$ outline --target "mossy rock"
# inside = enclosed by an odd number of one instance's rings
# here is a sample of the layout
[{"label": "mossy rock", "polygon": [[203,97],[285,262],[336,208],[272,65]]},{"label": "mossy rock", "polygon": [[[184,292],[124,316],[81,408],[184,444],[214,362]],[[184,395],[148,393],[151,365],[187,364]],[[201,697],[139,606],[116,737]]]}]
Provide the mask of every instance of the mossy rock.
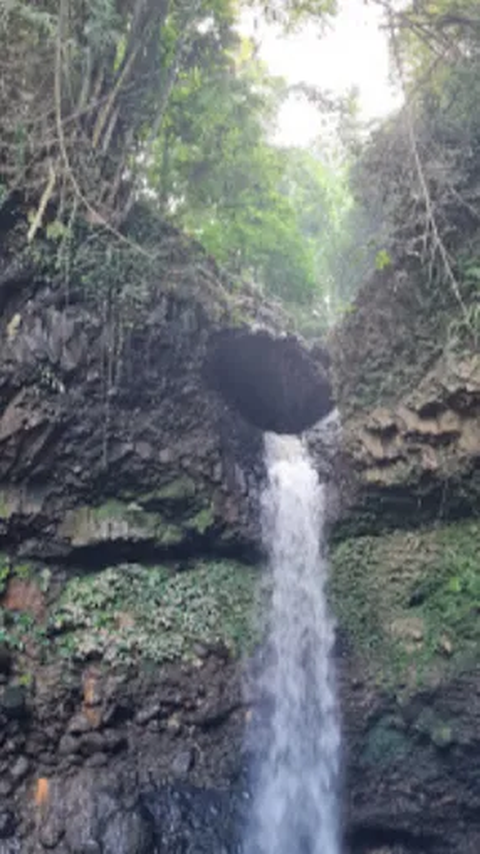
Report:
[{"label": "mossy rock", "polygon": [[403,760],[409,755],[414,748],[414,743],[405,732],[399,721],[392,717],[384,717],[379,719],[368,732],[360,760],[361,765],[374,767],[391,765]]},{"label": "mossy rock", "polygon": [[186,521],[186,527],[201,536],[203,536],[214,523],[215,519],[215,514],[213,505],[203,508],[192,517]]},{"label": "mossy rock", "polygon": [[171,546],[180,543],[185,536],[181,528],[167,520],[159,512],[149,512],[134,504],[111,500],[97,507],[85,506],[69,512],[60,528],[60,534],[70,541],[72,547],[82,547],[96,545],[107,542],[122,541],[140,542],[144,541],[162,546]]},{"label": "mossy rock", "polygon": [[195,496],[197,492],[195,482],[189,476],[182,476],[173,480],[161,487],[136,497],[136,502],[149,511],[171,504],[182,504],[190,502]]},{"label": "mossy rock", "polygon": [[5,490],[0,490],[0,520],[8,521],[11,517],[15,511],[15,506],[10,497],[9,493]]},{"label": "mossy rock", "polygon": [[477,660],[480,650],[480,578],[479,565],[480,543],[480,521],[468,521],[420,529],[413,532],[398,531],[376,537],[359,537],[344,541],[335,548],[332,555],[331,596],[340,624],[357,651],[364,656],[372,673],[377,680],[399,690],[407,690],[426,684],[444,674],[468,667]]}]

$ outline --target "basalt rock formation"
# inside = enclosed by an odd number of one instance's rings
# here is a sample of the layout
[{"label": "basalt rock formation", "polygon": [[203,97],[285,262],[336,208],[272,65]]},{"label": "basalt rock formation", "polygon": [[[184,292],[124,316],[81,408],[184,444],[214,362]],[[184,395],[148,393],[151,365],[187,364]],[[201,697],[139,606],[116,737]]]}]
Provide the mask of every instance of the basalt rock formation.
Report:
[{"label": "basalt rock formation", "polygon": [[59,268],[57,247],[41,236],[30,248],[21,212],[2,219],[0,276],[0,853],[140,854],[234,850],[238,815],[244,803],[242,736],[247,709],[242,698],[240,652],[251,650],[255,641],[252,615],[259,557],[258,490],[264,476],[261,428],[298,431],[314,421],[333,406],[321,359],[285,333],[281,313],[250,293],[233,295],[213,262],[173,229],[157,224],[154,247],[165,261],[139,275],[134,254],[135,283],[108,278],[104,268],[115,248],[101,246],[100,261],[87,275]]},{"label": "basalt rock formation", "polygon": [[[195,553],[220,540],[248,550],[257,540],[252,509],[262,464],[260,428],[298,432],[332,408],[330,388],[320,365],[291,337],[275,337],[275,326],[258,333],[248,329],[261,310],[232,300],[203,257],[195,263],[179,235],[167,230],[158,236],[169,246],[169,267],[144,281],[142,296],[129,301],[83,291],[78,283],[67,290],[57,276],[40,280],[6,251],[0,287],[3,307],[0,353],[0,541],[15,546],[22,557],[79,562],[88,557],[100,562],[141,553]],[[240,328],[229,328],[234,314]]]},{"label": "basalt rock formation", "polygon": [[346,814],[353,850],[432,854],[471,854],[480,849],[480,795],[478,726],[480,722],[479,620],[480,368],[478,349],[473,338],[451,339],[452,310],[443,317],[417,271],[390,268],[376,276],[359,294],[353,311],[332,337],[331,348],[335,393],[342,416],[342,436],[335,461],[339,496],[332,554],[332,595],[339,622],[339,664],[346,747]]},{"label": "basalt rock formation", "polygon": [[[332,546],[332,598],[338,619],[337,659],[345,744],[345,849],[351,854],[472,854],[480,849],[478,563],[480,536],[477,516],[479,395],[478,356],[474,350],[432,352],[428,322],[420,317],[413,295],[391,270],[369,285],[331,344],[334,395],[324,375],[328,361],[322,348],[307,350],[290,335],[278,311],[251,294],[232,295],[216,266],[178,233],[162,225],[154,238],[167,260],[141,277],[142,288],[132,295],[123,281],[103,291],[72,275],[67,283],[42,243],[25,253],[25,227],[16,215],[4,221],[0,265],[0,854],[224,854],[236,854],[249,800],[249,749],[242,736],[254,699],[246,692],[241,655],[248,658],[257,640],[253,615],[259,566],[258,491],[263,479],[262,429],[303,430],[323,480],[329,481]],[[339,402],[341,427],[333,416],[327,431],[312,422],[331,411],[333,396]]]},{"label": "basalt rock formation", "polygon": [[448,323],[452,315],[444,310],[445,317],[430,304],[426,304],[417,275],[390,269],[377,275],[360,293],[353,312],[332,337],[331,347],[335,393],[342,416],[343,434],[342,459],[339,463],[340,481],[342,465],[348,482],[343,484],[349,522],[367,533],[377,527],[414,526],[422,522],[475,515],[480,493],[479,467],[480,455],[480,360],[477,343],[471,336],[460,342],[449,342]]}]

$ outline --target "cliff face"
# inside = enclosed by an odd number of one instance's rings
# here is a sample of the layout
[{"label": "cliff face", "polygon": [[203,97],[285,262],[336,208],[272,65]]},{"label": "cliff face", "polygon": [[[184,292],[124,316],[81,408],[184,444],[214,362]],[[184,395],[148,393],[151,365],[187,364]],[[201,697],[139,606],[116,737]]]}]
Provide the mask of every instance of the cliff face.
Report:
[{"label": "cliff face", "polygon": [[[213,264],[171,229],[155,236],[169,261],[140,275],[133,296],[123,281],[102,291],[74,278],[66,289],[64,271],[44,264],[42,252],[19,254],[9,226],[1,252],[0,437],[0,854],[125,854],[235,852],[248,800],[248,755],[242,732],[249,709],[242,692],[242,659],[256,644],[254,613],[259,562],[258,492],[263,476],[261,426],[303,426],[332,406],[321,353],[310,355],[282,331],[284,320],[253,295],[231,294]],[[473,350],[426,353],[420,344],[431,340],[403,290],[399,308],[393,279],[372,285],[335,338],[332,369],[342,421],[339,439],[334,420],[328,434],[315,428],[306,434],[321,476],[332,485],[332,599],[338,619],[337,658],[344,727],[346,848],[353,854],[472,854],[480,848],[478,613],[480,527],[477,520],[479,395],[478,354]]]},{"label": "cliff face", "polygon": [[[125,852],[232,850],[241,802],[242,736],[246,710],[242,696],[240,654],[252,650],[255,638],[253,614],[259,561],[258,492],[263,476],[261,425],[281,429],[311,422],[332,405],[323,369],[284,329],[281,314],[251,294],[231,294],[212,261],[172,229],[158,226],[154,238],[159,264],[141,266],[140,259],[102,242],[100,260],[65,278],[59,247],[46,241],[27,246],[23,219],[4,222],[0,258],[0,761],[0,853]],[[89,253],[96,234],[88,233],[79,246]]]},{"label": "cliff face", "polygon": [[248,494],[258,460],[259,432],[232,420],[219,398],[208,392],[201,375],[208,339],[218,325],[218,315],[226,315],[220,283],[217,294],[202,293],[209,283],[193,270],[190,274],[184,247],[172,246],[172,264],[183,265],[180,284],[176,289],[160,275],[148,281],[142,299],[122,307],[112,299],[66,292],[60,283],[30,281],[26,286],[15,288],[14,271],[3,273],[3,288],[10,293],[2,314],[1,375],[1,535],[5,543],[18,545],[22,557],[79,562],[89,550],[110,560],[115,549],[128,555],[130,547],[154,552],[207,550],[210,531],[225,532],[229,539],[253,539],[247,531],[247,503],[234,497]]},{"label": "cliff face", "polygon": [[480,361],[474,340],[446,337],[442,308],[428,300],[417,275],[391,269],[377,276],[360,294],[355,307],[332,341],[333,377],[342,418],[343,437],[336,462],[341,508],[332,555],[332,593],[339,622],[341,686],[345,721],[347,812],[360,851],[474,852],[480,849],[480,779],[478,775],[479,677],[479,561]]},{"label": "cliff face", "polygon": [[422,522],[475,515],[480,487],[478,469],[480,454],[480,364],[477,338],[470,330],[462,336],[455,335],[454,309],[426,289],[420,273],[389,269],[375,277],[360,293],[352,312],[332,337],[333,376],[337,401],[341,411],[344,436],[342,461],[346,476],[343,486],[349,524],[366,533],[376,528],[414,526]]},{"label": "cliff face", "polygon": [[[204,382],[203,367],[211,336],[223,326],[238,323],[214,266],[173,230],[160,230],[156,237],[168,256],[168,264],[144,279],[141,292],[96,290],[75,278],[66,288],[63,276],[24,249],[23,236],[8,228],[3,236],[0,294],[2,307],[0,357],[0,685],[0,852],[151,851],[157,827],[146,792],[174,780],[218,787],[230,777],[243,714],[236,655],[249,641],[246,619],[253,603],[254,569],[233,559],[253,557],[258,550],[255,508],[262,471],[260,431],[233,414]],[[253,313],[247,303],[235,304],[243,322]]]}]

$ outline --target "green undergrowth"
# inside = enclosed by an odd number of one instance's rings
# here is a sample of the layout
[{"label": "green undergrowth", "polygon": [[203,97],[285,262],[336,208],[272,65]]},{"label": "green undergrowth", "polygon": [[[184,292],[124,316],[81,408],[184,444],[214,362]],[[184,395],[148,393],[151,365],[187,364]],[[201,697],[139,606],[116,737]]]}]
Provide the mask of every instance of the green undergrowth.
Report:
[{"label": "green undergrowth", "polygon": [[48,631],[53,637],[54,650],[65,657],[80,661],[95,657],[110,663],[128,663],[142,658],[159,662],[192,657],[196,643],[225,643],[234,655],[251,647],[254,641],[253,612],[257,572],[254,568],[229,561],[199,562],[193,567],[175,571],[163,566],[151,567],[129,564],[108,568],[98,573],[75,577],[68,582],[50,617]]},{"label": "green undergrowth", "polygon": [[367,659],[371,671],[379,681],[394,688],[407,689],[417,687],[448,672],[453,674],[477,660],[480,648],[480,521],[466,521],[409,532],[397,531],[377,537],[367,536],[350,539],[337,546],[333,552],[331,589],[334,606],[340,624],[355,647]]},{"label": "green undergrowth", "polygon": [[34,581],[40,592],[45,593],[49,586],[51,574],[47,567],[38,568],[30,562],[19,562],[14,560],[6,553],[0,551],[0,644],[4,644],[13,649],[22,650],[25,645],[26,637],[40,637],[42,633],[38,629],[34,618],[30,613],[18,611],[13,612],[8,610],[4,607],[4,596],[7,591],[8,583],[15,579],[25,582],[30,582]]},{"label": "green undergrowth", "polygon": [[461,738],[458,722],[442,715],[435,709],[429,706],[422,708],[416,718],[408,723],[402,714],[391,712],[380,716],[368,730],[359,759],[360,765],[376,767],[381,766],[391,766],[406,761],[418,761],[419,750],[431,747],[441,751],[447,750]]}]

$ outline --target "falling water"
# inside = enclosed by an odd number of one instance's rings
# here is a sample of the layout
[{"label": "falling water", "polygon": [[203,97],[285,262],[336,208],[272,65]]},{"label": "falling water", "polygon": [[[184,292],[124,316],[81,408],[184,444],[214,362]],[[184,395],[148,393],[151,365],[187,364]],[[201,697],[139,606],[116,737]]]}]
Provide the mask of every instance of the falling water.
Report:
[{"label": "falling water", "polygon": [[[333,663],[334,628],[326,600],[327,565],[323,551],[324,488],[320,485],[306,450],[298,438],[267,435],[265,444],[268,484],[263,494],[262,521],[264,541],[269,553],[272,586],[269,634],[260,675],[256,680],[263,717],[265,743],[261,751],[254,790],[253,812],[246,839],[245,854],[339,854],[339,820],[337,800],[340,736]],[[261,743],[260,728],[255,735],[256,724],[252,723],[251,738]]]}]

